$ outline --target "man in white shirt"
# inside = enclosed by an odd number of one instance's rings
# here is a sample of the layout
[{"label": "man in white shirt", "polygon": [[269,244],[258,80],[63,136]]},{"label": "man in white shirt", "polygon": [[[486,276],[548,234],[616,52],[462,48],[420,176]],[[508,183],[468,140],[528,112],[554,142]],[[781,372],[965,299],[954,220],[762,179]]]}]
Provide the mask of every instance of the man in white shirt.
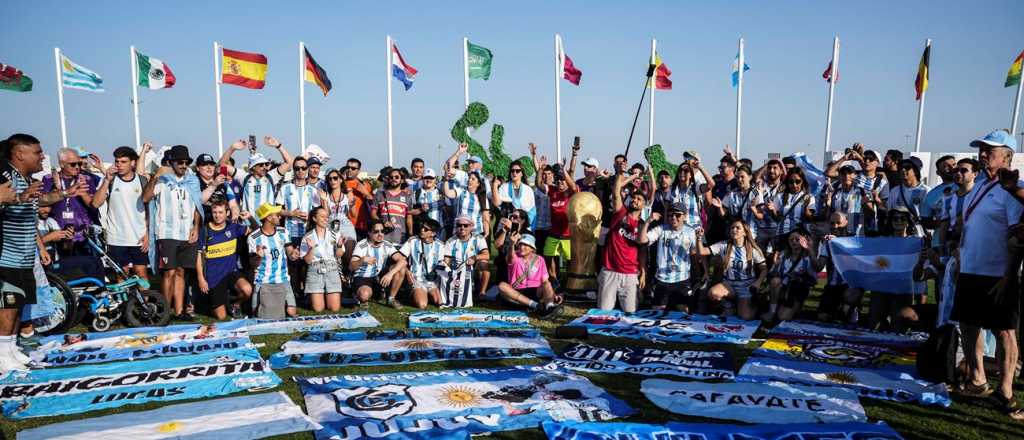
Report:
[{"label": "man in white shirt", "polygon": [[[284,176],[291,168],[293,158],[278,140],[272,136],[265,136],[264,143],[268,146],[277,150],[280,154],[283,162],[276,167],[272,167],[271,161],[262,154],[255,153],[250,156],[248,173],[243,178],[241,184],[242,189],[241,218],[251,220],[255,229],[261,226],[255,218],[255,211],[264,204],[275,204],[276,190]],[[235,170],[231,163],[231,157],[234,152],[248,148],[247,142],[243,140],[238,140],[227,149],[222,156],[219,163],[220,167],[227,167],[229,175],[236,175]]]},{"label": "man in white shirt", "polygon": [[148,182],[146,178],[135,173],[136,161],[140,158],[131,147],[121,146],[113,152],[114,164],[105,171],[105,176],[92,200],[92,206],[97,209],[106,204],[105,218],[109,220],[105,224],[105,234],[108,255],[128,273],[132,273],[144,279],[148,277],[147,273],[149,241],[148,228],[148,213],[142,198],[142,192]]}]

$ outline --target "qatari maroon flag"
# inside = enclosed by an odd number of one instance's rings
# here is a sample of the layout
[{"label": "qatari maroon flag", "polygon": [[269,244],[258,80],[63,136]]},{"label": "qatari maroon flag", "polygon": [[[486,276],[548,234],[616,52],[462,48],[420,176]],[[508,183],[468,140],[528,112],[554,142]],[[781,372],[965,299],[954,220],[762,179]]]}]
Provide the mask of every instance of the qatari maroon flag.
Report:
[{"label": "qatari maroon flag", "polygon": [[575,85],[579,86],[582,75],[582,71],[581,71],[575,67],[570,57],[563,52],[563,78]]}]

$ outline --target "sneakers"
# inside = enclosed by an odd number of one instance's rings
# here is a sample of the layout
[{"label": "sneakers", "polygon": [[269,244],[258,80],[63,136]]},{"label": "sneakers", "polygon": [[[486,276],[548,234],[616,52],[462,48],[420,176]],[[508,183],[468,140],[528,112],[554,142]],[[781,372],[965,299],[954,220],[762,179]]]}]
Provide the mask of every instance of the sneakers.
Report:
[{"label": "sneakers", "polygon": [[30,370],[26,364],[20,362],[7,353],[0,353],[0,376],[12,371],[25,371]]},{"label": "sneakers", "polygon": [[195,317],[187,312],[184,312],[180,314],[174,318],[181,321],[187,321],[189,322],[194,321]]},{"label": "sneakers", "polygon": [[404,307],[403,306],[395,297],[390,297],[386,299],[386,304],[396,310],[400,310]]},{"label": "sneakers", "polygon": [[555,317],[559,316],[563,308],[562,304],[556,304],[550,303],[543,307],[539,311],[539,317],[542,319],[551,319]]},{"label": "sneakers", "polygon": [[232,319],[241,319],[244,317],[242,313],[241,308],[237,305],[231,306],[231,310],[230,314]]}]

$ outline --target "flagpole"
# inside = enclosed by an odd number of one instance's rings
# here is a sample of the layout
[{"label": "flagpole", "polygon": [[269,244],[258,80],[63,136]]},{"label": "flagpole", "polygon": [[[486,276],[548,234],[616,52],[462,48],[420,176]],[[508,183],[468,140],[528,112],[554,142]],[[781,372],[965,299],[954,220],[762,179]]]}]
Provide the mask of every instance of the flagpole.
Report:
[{"label": "flagpole", "polygon": [[560,36],[556,33],[554,37],[555,63],[555,75],[554,79],[555,85],[555,136],[556,156],[559,163],[562,158],[562,151],[560,142],[561,136],[560,98],[560,84],[561,74],[564,68],[564,61],[560,44]]},{"label": "flagpole", "polygon": [[464,75],[464,105],[468,110],[469,100],[469,79],[468,75],[469,71],[468,60],[468,37],[463,37],[463,45]]},{"label": "flagpole", "polygon": [[834,92],[837,77],[839,58],[839,39],[837,35],[834,39],[834,43],[832,56],[832,60],[830,64],[829,83],[829,95],[827,109],[827,118],[825,140],[823,158],[823,164],[828,164],[828,153],[831,147],[831,135],[832,119]]},{"label": "flagpole", "polygon": [[138,99],[138,72],[137,57],[135,47],[131,45],[130,50],[130,56],[132,76],[133,107],[134,123],[134,130],[136,145],[136,151],[141,151],[141,144],[140,121]]},{"label": "flagpole", "polygon": [[392,42],[391,38],[388,34],[386,37],[386,86],[387,96],[386,103],[387,125],[388,151],[388,165],[393,167],[393,141],[392,118],[392,83],[391,79],[392,67]]},{"label": "flagpole", "polygon": [[[1010,132],[1011,136],[1016,136],[1017,132],[1019,111],[1022,94],[1022,90],[1024,90],[1024,81],[1019,81],[1015,98],[1014,104],[1014,108],[1012,113],[1011,130]],[[1024,144],[1020,147],[1024,148]]]},{"label": "flagpole", "polygon": [[[918,117],[917,122],[916,134],[915,141],[915,152],[920,152],[921,138],[923,122],[924,112],[924,108],[926,93],[926,89],[921,91],[921,97],[919,101]],[[926,45],[926,50],[930,47],[932,40],[927,38]]]},{"label": "flagpole", "polygon": [[305,154],[306,146],[305,102],[304,95],[305,51],[304,42],[300,41],[299,46],[298,84],[299,90],[299,105],[300,127],[300,147],[303,155]]},{"label": "flagpole", "polygon": [[62,148],[68,148],[67,133],[65,115],[63,89],[62,80],[61,57],[60,48],[54,47],[56,74],[56,82],[58,93],[59,112],[61,133]]},{"label": "flagpole", "polygon": [[736,157],[741,157],[741,125],[742,103],[743,80],[745,63],[744,50],[744,42],[743,38],[740,38],[738,44],[738,59],[737,70],[738,74],[737,91],[736,120],[736,131],[735,135]]},{"label": "flagpole", "polygon": [[[649,139],[648,146],[654,145],[654,130],[655,108],[655,97],[657,88],[657,84],[653,84],[650,100],[649,109]],[[651,62],[653,65],[656,61],[656,39],[651,39]]]},{"label": "flagpole", "polygon": [[220,155],[223,155],[223,141],[222,118],[221,91],[221,75],[219,61],[220,48],[219,43],[215,41],[213,47],[215,75],[216,114],[218,145],[218,150]]}]

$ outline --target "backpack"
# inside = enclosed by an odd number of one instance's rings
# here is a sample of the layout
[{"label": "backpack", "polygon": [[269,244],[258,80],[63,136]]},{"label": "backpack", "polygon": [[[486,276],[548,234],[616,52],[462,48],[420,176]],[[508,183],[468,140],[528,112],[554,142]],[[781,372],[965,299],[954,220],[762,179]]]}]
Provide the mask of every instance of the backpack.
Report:
[{"label": "backpack", "polygon": [[926,341],[917,350],[916,365],[919,376],[927,381],[937,383],[955,384],[957,379],[956,358],[960,336],[958,328],[953,324],[946,324],[931,331]]}]

